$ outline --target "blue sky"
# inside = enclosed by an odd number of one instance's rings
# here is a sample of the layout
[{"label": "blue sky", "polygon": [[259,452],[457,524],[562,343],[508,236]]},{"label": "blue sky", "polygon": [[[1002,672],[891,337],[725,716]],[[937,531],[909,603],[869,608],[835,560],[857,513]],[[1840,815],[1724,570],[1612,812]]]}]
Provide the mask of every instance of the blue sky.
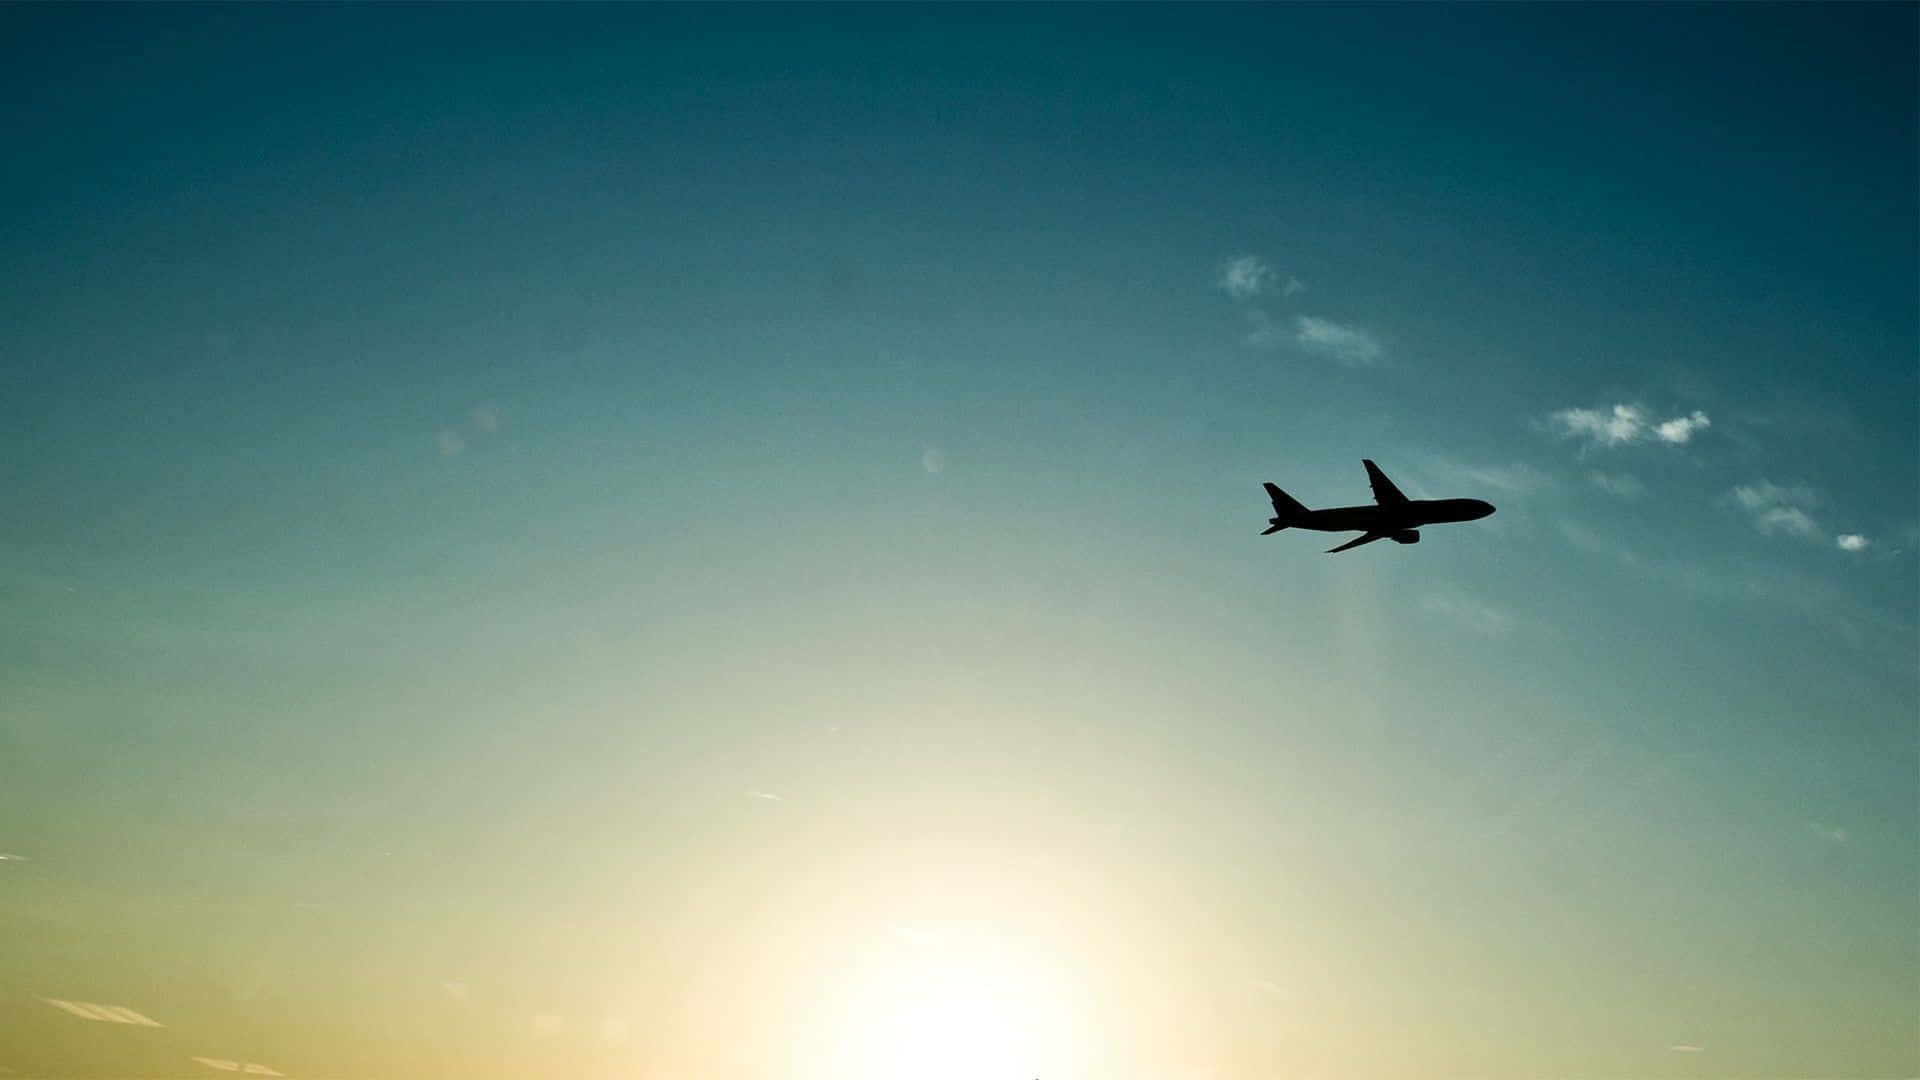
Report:
[{"label": "blue sky", "polygon": [[[21,1075],[176,1074],[203,1057],[311,1076],[925,1076],[943,1015],[1006,1030],[989,1065],[1045,1076],[1895,1077],[1917,1073],[1916,600],[1920,600],[1920,175],[1911,5],[1294,7],[15,7],[4,12],[0,329],[0,854],[0,1022],[28,1037],[0,1054]],[[1262,536],[1265,480],[1318,507],[1364,501],[1366,456],[1415,496],[1487,498],[1494,517],[1329,558],[1320,534]],[[121,1004],[166,1024],[155,1030],[48,1003]]]}]

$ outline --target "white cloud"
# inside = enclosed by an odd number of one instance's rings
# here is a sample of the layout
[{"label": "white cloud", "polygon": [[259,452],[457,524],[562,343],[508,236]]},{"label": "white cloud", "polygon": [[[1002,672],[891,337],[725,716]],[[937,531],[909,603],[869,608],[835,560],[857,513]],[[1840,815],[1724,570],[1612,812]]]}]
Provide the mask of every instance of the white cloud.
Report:
[{"label": "white cloud", "polygon": [[752,798],[768,801],[784,801],[781,796],[769,792],[758,790],[749,790],[746,794]]},{"label": "white cloud", "polygon": [[1312,316],[1297,317],[1296,342],[1303,348],[1329,356],[1343,363],[1358,366],[1370,365],[1384,359],[1385,349],[1373,336],[1363,329]]},{"label": "white cloud", "polygon": [[[1256,255],[1245,255],[1229,259],[1221,268],[1217,281],[1218,286],[1236,301],[1246,301],[1271,288],[1276,280],[1276,274],[1262,258]],[[1289,290],[1296,282],[1290,278],[1288,284]]]},{"label": "white cloud", "polygon": [[1699,431],[1711,426],[1710,418],[1702,411],[1657,422],[1651,420],[1645,407],[1637,404],[1618,403],[1606,408],[1567,408],[1549,414],[1543,422],[1546,429],[1567,438],[1585,439],[1590,447],[1611,447],[1635,443],[1651,438],[1672,445],[1684,445]]},{"label": "white cloud", "polygon": [[930,475],[942,472],[946,463],[946,457],[943,451],[936,447],[928,447],[923,452],[920,461],[923,471]]},{"label": "white cloud", "polygon": [[1657,437],[1662,441],[1678,445],[1687,443],[1696,431],[1704,429],[1711,425],[1710,418],[1702,411],[1696,410],[1687,416],[1670,419],[1655,426],[1654,431]]},{"label": "white cloud", "polygon": [[1616,404],[1608,413],[1593,409],[1569,408],[1551,414],[1548,419],[1549,425],[1568,437],[1587,437],[1596,445],[1615,445],[1635,441],[1644,432],[1644,413],[1635,406]]},{"label": "white cloud", "polygon": [[1870,545],[1871,541],[1865,536],[1858,534],[1841,534],[1836,539],[1836,545],[1844,551],[1853,552],[1862,551]]},{"label": "white cloud", "polygon": [[1704,1053],[1704,1048],[1699,1046],[1688,1044],[1678,1044],[1672,1045],[1667,1048],[1671,1051],[1679,1053]]},{"label": "white cloud", "polygon": [[1612,474],[1596,471],[1590,474],[1593,483],[1603,491],[1622,498],[1637,498],[1645,493],[1645,485],[1633,474]]}]

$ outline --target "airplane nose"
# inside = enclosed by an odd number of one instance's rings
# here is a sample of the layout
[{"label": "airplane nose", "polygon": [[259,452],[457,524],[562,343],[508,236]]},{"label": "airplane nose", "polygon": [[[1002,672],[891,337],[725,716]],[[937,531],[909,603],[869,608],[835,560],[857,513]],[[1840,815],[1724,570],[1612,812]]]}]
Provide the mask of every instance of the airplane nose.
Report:
[{"label": "airplane nose", "polygon": [[1483,517],[1487,516],[1495,512],[1495,507],[1485,501],[1475,500],[1478,512],[1477,517]]}]

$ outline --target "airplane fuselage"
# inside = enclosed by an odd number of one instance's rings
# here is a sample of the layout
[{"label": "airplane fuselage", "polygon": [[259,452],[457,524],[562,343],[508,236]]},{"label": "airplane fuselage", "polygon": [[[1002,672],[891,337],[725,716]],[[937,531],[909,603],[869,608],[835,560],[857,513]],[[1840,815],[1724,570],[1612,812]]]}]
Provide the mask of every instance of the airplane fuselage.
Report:
[{"label": "airplane fuselage", "polygon": [[1443,499],[1439,500],[1409,500],[1404,503],[1339,507],[1311,510],[1288,521],[1290,527],[1319,531],[1354,531],[1394,533],[1431,524],[1461,522],[1479,519],[1493,513],[1494,507],[1479,499]]},{"label": "airplane fuselage", "polygon": [[1330,532],[1359,531],[1363,535],[1330,549],[1328,553],[1338,553],[1388,538],[1399,544],[1414,544],[1420,541],[1419,527],[1431,524],[1470,521],[1485,517],[1495,510],[1489,503],[1476,499],[1411,500],[1405,496],[1369,458],[1363,460],[1375,498],[1375,504],[1313,510],[1270,482],[1262,483],[1274,510],[1263,536],[1291,528]]}]

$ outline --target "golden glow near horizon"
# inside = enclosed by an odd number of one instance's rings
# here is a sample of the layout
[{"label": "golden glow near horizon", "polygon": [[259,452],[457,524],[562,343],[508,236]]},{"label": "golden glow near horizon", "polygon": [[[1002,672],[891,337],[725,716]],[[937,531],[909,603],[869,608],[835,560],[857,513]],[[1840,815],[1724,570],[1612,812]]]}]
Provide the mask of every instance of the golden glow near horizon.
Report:
[{"label": "golden glow near horizon", "polygon": [[986,933],[949,934],[894,928],[884,944],[870,948],[857,970],[848,972],[828,1023],[827,1063],[821,1075],[866,1080],[913,1077],[925,1080],[971,1080],[978,1077],[1061,1076],[1082,1033],[1075,1022],[1073,992],[1060,971]]}]

